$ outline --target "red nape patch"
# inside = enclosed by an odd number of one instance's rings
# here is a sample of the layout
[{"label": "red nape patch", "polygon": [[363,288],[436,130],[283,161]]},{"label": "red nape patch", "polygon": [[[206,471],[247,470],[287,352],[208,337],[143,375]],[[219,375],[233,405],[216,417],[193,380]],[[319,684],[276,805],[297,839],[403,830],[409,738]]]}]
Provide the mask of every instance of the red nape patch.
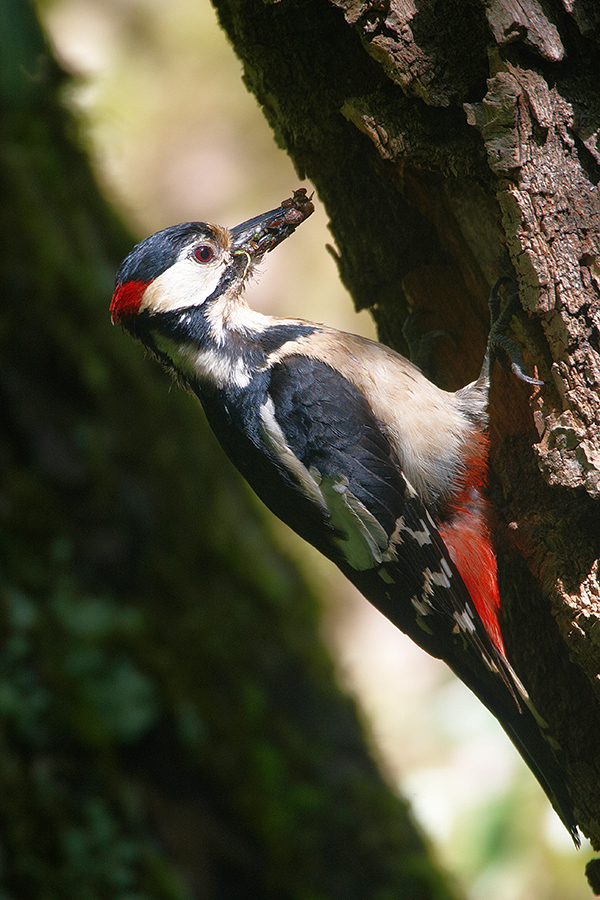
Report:
[{"label": "red nape patch", "polygon": [[142,298],[144,292],[150,282],[132,281],[127,281],[117,287],[114,291],[110,307],[111,317],[112,324],[116,324],[127,318],[133,317],[138,313]]}]

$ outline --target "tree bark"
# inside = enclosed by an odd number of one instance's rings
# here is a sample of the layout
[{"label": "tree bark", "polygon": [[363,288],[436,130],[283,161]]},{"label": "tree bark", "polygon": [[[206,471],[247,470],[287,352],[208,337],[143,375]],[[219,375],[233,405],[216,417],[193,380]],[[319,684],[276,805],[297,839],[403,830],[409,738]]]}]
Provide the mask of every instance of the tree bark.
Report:
[{"label": "tree bark", "polygon": [[514,331],[530,366],[546,384],[533,390],[496,366],[491,399],[491,495],[496,511],[496,534],[508,654],[565,754],[571,786],[583,832],[600,848],[600,712],[599,708],[600,402],[600,249],[599,146],[600,10],[594,0],[458,0],[450,5],[424,0],[280,0],[215,0],[220,19],[245,67],[245,79],[300,174],[310,176],[328,212],[339,253],[339,271],[358,308],[370,307],[384,341],[404,350],[401,326],[408,310],[419,310],[426,327],[445,329],[449,337],[438,342],[434,368],[439,384],[453,390],[476,377],[485,348],[488,288],[498,276],[509,276],[518,290],[524,313],[514,320]]},{"label": "tree bark", "polygon": [[78,900],[89,898],[318,898],[447,898],[451,897],[403,803],[392,795],[368,754],[353,704],[337,690],[331,664],[320,643],[316,603],[289,562],[276,549],[264,520],[207,430],[198,406],[185,394],[169,390],[169,382],[109,320],[108,307],[116,269],[134,241],[98,194],[73,121],[60,103],[65,81],[43,39],[30,5],[20,0],[4,0],[0,20],[0,360],[0,544],[1,548],[0,763],[1,893],[3,897]]}]

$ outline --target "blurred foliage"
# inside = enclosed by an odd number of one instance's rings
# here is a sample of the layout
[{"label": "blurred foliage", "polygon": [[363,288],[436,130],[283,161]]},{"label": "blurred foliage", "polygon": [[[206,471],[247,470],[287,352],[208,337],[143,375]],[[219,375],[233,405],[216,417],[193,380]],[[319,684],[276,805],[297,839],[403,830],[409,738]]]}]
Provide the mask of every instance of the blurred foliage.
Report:
[{"label": "blurred foliage", "polygon": [[64,900],[228,897],[369,900],[444,898],[451,896],[402,802],[391,794],[368,755],[353,704],[339,692],[318,634],[317,605],[292,566],[274,546],[261,514],[209,435],[196,403],[184,394],[169,391],[167,379],[109,323],[107,309],[114,271],[133,241],[97,192],[74,122],[60,104],[66,82],[51,57],[29,6],[20,0],[2,3],[0,198],[2,316],[0,320],[0,590],[2,601],[0,676],[0,804],[3,847],[0,892],[4,900]]}]

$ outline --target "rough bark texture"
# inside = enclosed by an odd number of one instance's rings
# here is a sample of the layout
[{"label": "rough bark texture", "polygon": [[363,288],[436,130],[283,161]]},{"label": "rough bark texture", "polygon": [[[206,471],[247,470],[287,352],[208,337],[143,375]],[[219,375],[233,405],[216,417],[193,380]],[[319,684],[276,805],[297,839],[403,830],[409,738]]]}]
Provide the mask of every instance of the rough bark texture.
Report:
[{"label": "rough bark texture", "polygon": [[600,550],[600,244],[599,161],[600,7],[592,0],[457,0],[451,4],[422,0],[280,0],[216,0],[221,21],[245,67],[245,79],[300,173],[312,178],[330,216],[342,275],[359,308],[371,307],[384,340],[403,350],[401,325],[408,309],[422,310],[423,328],[446,328],[450,337],[439,341],[434,370],[441,385],[454,389],[478,374],[487,328],[486,298],[493,279],[506,274],[515,281],[525,313],[514,322],[515,334],[545,385],[539,389],[527,388],[496,366],[492,396],[492,471],[490,489],[497,508],[496,528],[508,653],[565,752],[570,782],[584,832],[600,847],[600,588],[597,569]]},{"label": "rough bark texture", "polygon": [[101,199],[76,139],[76,126],[59,103],[64,80],[52,60],[28,3],[5,0],[0,18],[0,564],[0,836],[2,844],[0,895],[7,900],[252,898],[332,900],[451,897],[402,803],[389,792],[366,749],[353,704],[337,690],[331,664],[320,644],[315,602],[289,563],[278,553],[259,513],[208,432],[197,404],[170,385],[127,337],[109,325],[108,306],[116,268],[134,242]]}]

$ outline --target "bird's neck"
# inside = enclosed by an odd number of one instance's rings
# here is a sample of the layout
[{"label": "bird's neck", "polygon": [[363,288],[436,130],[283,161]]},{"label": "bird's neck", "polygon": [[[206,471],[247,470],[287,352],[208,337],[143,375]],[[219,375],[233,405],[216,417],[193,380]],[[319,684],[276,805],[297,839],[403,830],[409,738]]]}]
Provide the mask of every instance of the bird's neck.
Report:
[{"label": "bird's neck", "polygon": [[254,376],[265,365],[265,353],[257,338],[280,320],[252,311],[242,298],[223,297],[203,306],[183,308],[154,316],[151,325],[149,346],[162,363],[189,386],[197,385],[202,389],[219,389],[238,390],[246,388]]}]

